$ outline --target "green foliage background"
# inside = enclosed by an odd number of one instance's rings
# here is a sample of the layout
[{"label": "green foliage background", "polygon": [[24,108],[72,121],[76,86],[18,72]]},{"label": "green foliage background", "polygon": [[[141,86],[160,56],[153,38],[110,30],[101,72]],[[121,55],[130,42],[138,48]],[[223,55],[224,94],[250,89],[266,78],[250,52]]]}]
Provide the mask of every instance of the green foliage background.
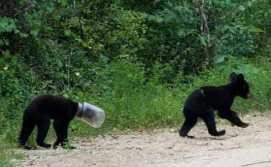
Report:
[{"label": "green foliage background", "polygon": [[[0,139],[1,143],[7,143],[5,149],[14,147],[21,123],[23,110],[33,97],[42,94],[52,94],[66,96],[78,101],[87,101],[102,107],[107,111],[107,120],[101,129],[90,129],[87,125],[75,120],[71,125],[71,136],[82,135],[86,136],[104,133],[110,133],[115,130],[122,130],[142,128],[153,128],[180,125],[182,117],[180,113],[181,107],[187,95],[194,89],[203,85],[215,85],[228,83],[228,75],[233,71],[244,73],[250,83],[255,99],[250,101],[237,100],[234,107],[242,113],[254,110],[264,111],[270,109],[271,83],[270,55],[271,47],[271,2],[267,0],[205,0],[204,11],[208,18],[210,44],[201,31],[201,20],[198,9],[199,0],[101,0],[51,0],[47,1],[29,0],[0,1]],[[6,164],[7,154],[0,153],[0,160]],[[208,46],[210,53],[206,54],[205,50]]]}]

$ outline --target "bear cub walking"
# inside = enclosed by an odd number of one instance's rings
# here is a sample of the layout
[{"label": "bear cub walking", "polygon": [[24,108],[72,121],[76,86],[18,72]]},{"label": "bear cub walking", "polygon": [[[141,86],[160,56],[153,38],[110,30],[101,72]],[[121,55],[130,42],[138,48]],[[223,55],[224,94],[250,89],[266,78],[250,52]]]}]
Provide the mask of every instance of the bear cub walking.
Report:
[{"label": "bear cub walking", "polygon": [[36,141],[38,145],[42,147],[48,148],[52,145],[44,143],[44,140],[47,134],[50,124],[50,119],[54,120],[53,125],[54,129],[56,133],[57,139],[54,144],[55,149],[60,143],[63,147],[66,141],[68,141],[67,136],[68,138],[68,128],[70,121],[74,118],[77,113],[79,109],[79,103],[73,101],[65,98],[64,97],[48,95],[45,95],[37,97],[31,103],[26,109],[23,116],[23,120],[22,127],[19,138],[19,145],[26,149],[32,148],[26,145],[26,143],[28,138],[32,132],[35,126],[37,126],[37,137]]},{"label": "bear cub walking", "polygon": [[221,136],[225,134],[225,130],[217,131],[215,119],[215,115],[214,111],[218,110],[218,114],[221,118],[226,119],[236,126],[244,128],[248,127],[248,123],[244,123],[239,117],[236,112],[232,111],[231,107],[236,96],[239,96],[245,99],[250,97],[249,85],[242,74],[230,73],[230,82],[226,85],[220,86],[214,87],[216,86],[205,86],[198,89],[191,93],[188,97],[184,105],[183,112],[185,119],[184,123],[179,131],[180,136],[185,137],[194,137],[188,135],[189,132],[193,127],[196,123],[198,118],[203,119],[208,129],[209,134],[213,136]]}]

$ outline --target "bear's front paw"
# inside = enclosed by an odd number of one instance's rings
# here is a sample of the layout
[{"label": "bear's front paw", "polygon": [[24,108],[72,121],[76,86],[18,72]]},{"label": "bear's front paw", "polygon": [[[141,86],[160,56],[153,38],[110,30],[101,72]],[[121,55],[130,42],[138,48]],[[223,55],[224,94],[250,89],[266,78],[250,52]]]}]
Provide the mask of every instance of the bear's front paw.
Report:
[{"label": "bear's front paw", "polygon": [[17,147],[22,148],[26,150],[29,150],[34,149],[32,147],[24,144],[25,145],[20,145]]},{"label": "bear's front paw", "polygon": [[226,131],[224,130],[219,131],[217,132],[217,136],[221,136],[225,135]]},{"label": "bear's front paw", "polygon": [[209,131],[209,134],[213,136],[221,136],[225,135],[226,130],[225,132],[225,130],[221,130],[219,131]]},{"label": "bear's front paw", "polygon": [[52,146],[50,144],[42,143],[38,143],[39,146],[44,148],[48,149]]},{"label": "bear's front paw", "polygon": [[249,126],[249,125],[250,124],[246,123],[243,122],[238,125],[238,126],[242,128],[245,128]]}]

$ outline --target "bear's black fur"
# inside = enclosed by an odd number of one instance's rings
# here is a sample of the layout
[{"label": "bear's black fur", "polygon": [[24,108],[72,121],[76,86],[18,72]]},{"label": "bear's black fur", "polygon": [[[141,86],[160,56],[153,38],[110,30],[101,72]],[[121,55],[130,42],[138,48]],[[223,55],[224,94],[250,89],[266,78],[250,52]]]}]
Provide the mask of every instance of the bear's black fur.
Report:
[{"label": "bear's black fur", "polygon": [[63,97],[58,96],[46,95],[41,95],[43,96],[36,97],[26,109],[24,112],[23,118],[22,127],[19,138],[19,145],[26,149],[31,149],[26,144],[28,138],[32,132],[35,126],[37,126],[37,136],[36,141],[38,145],[42,147],[48,148],[52,145],[44,143],[44,140],[47,134],[50,124],[51,118],[54,122],[53,123],[54,129],[56,133],[57,139],[54,144],[55,149],[60,143],[63,147],[68,140],[67,138],[68,136],[68,127],[70,122],[75,116],[78,110],[78,103]]},{"label": "bear's black fur", "polygon": [[236,96],[239,96],[245,99],[247,99],[250,95],[248,82],[244,78],[243,74],[232,73],[230,76],[230,83],[226,85],[214,87],[215,86],[205,86],[198,89],[191,93],[188,97],[184,105],[183,112],[185,119],[184,123],[179,131],[180,136],[185,137],[193,137],[188,135],[188,133],[196,123],[198,118],[203,119],[208,129],[209,134],[213,136],[221,136],[225,134],[225,130],[217,131],[216,127],[214,110],[218,110],[218,114],[221,118],[229,120],[232,124],[244,128],[248,126],[248,124],[241,121],[236,112],[232,111],[231,107]]}]

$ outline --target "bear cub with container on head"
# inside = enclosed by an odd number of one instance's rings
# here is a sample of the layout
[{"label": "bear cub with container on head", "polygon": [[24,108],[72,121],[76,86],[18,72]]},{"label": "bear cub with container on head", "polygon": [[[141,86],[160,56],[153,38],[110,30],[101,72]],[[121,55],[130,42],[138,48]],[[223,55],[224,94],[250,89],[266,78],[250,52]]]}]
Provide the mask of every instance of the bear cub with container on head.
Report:
[{"label": "bear cub with container on head", "polygon": [[44,95],[36,98],[29,105],[24,112],[23,119],[22,127],[19,138],[19,145],[26,149],[32,148],[26,145],[26,143],[28,138],[32,132],[35,126],[37,126],[37,137],[36,141],[38,145],[42,147],[48,148],[52,145],[44,143],[45,138],[49,129],[51,119],[54,120],[53,125],[54,129],[56,133],[57,139],[54,144],[55,149],[60,143],[63,147],[66,141],[67,143],[68,132],[68,128],[70,121],[74,118],[77,113],[79,109],[79,105],[78,103],[60,96]]},{"label": "bear cub with container on head", "polygon": [[242,74],[231,73],[230,78],[230,82],[226,85],[220,86],[214,87],[216,86],[205,86],[200,88],[191,93],[188,97],[184,105],[183,112],[185,119],[184,123],[179,131],[180,136],[185,137],[194,137],[188,135],[189,132],[193,127],[196,123],[198,118],[203,119],[208,129],[209,134],[213,136],[221,136],[225,134],[225,130],[217,131],[215,119],[215,115],[214,111],[217,110],[220,117],[229,121],[234,125],[240,127],[245,128],[249,125],[243,122],[239,117],[236,112],[232,111],[231,107],[236,96],[239,96],[245,99],[249,98],[250,94],[248,82],[247,82]]}]

